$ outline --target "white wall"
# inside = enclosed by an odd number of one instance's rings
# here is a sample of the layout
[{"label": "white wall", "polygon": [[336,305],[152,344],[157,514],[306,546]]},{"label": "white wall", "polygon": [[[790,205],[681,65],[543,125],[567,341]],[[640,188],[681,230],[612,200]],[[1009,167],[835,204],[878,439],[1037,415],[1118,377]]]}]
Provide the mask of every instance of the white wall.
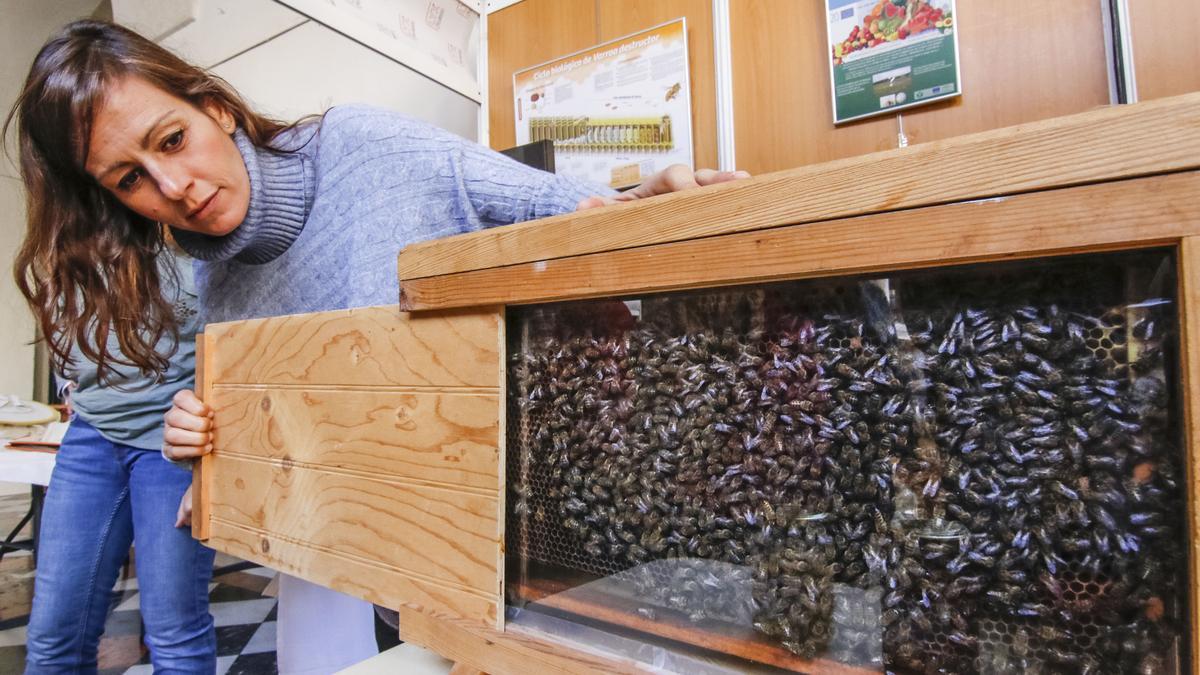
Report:
[{"label": "white wall", "polygon": [[309,21],[214,68],[214,72],[228,81],[262,111],[281,119],[290,120],[324,110],[339,103],[366,103],[396,110],[430,122],[472,140],[476,139],[479,104],[322,25]]},{"label": "white wall", "polygon": [[173,0],[163,5],[160,0],[114,0],[115,19],[150,36],[165,34],[159,42],[194,63],[204,66],[227,80],[263,113],[288,121],[344,103],[366,103],[396,110],[426,120],[472,140],[477,139],[479,104],[364,45],[273,0]]},{"label": "white wall", "polygon": [[[35,355],[33,347],[29,345],[35,335],[34,321],[23,298],[17,290],[11,276],[12,262],[25,230],[25,198],[17,167],[7,156],[15,157],[14,134],[10,132],[5,155],[0,158],[0,318],[0,394],[16,394],[26,397],[33,395]],[[56,0],[52,2],[25,0],[0,0],[0,116],[6,116],[20,91],[33,58],[50,34],[72,19],[90,16],[101,3],[97,0]]]}]

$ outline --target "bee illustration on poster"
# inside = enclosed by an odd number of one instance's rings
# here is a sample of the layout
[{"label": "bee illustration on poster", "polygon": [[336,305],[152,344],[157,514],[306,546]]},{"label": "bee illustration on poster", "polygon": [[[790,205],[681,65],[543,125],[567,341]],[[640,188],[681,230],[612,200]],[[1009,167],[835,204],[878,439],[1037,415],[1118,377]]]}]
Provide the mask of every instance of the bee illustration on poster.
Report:
[{"label": "bee illustration on poster", "polygon": [[682,18],[514,73],[514,106],[517,144],[548,140],[554,141],[556,172],[619,188],[634,186],[647,176],[675,163],[693,165],[691,134],[691,107],[685,20]]},{"label": "bee illustration on poster", "polygon": [[958,35],[954,0],[826,0],[833,115],[835,124],[891,112],[961,95]]}]

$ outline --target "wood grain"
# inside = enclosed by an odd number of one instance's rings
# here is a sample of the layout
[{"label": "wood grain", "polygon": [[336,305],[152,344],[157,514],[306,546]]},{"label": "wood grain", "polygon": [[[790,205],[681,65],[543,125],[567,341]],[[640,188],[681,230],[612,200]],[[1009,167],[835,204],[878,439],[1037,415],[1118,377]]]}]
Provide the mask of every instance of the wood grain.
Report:
[{"label": "wood grain", "polygon": [[470,494],[398,480],[384,480],[364,474],[336,472],[324,467],[284,462],[257,461],[225,452],[219,457],[211,488],[211,517],[290,538],[348,557],[379,562],[428,580],[493,598],[496,591],[497,521],[496,497]]},{"label": "wood grain", "polygon": [[494,495],[498,484],[498,451],[500,397],[495,395],[357,390],[244,389],[217,385],[215,437],[224,454],[233,452],[274,460],[317,465],[387,477],[401,477],[429,483],[475,488]]},{"label": "wood grain", "polygon": [[512,147],[515,143],[513,76],[515,72],[600,43],[597,27],[597,0],[524,0],[487,16],[488,28],[488,110],[490,146],[496,150]]},{"label": "wood grain", "polygon": [[511,627],[502,632],[481,627],[471,622],[401,608],[399,622],[401,639],[430,649],[450,660],[496,675],[570,674],[579,675],[663,672],[633,662],[591,653],[580,645],[566,643],[560,639],[542,636]]},{"label": "wood grain", "polygon": [[938,206],[693,240],[403,282],[405,307],[414,310],[497,303],[520,304],[799,278],[888,271],[909,268],[1093,250],[1167,244],[1200,231],[1200,171],[1020,195],[1009,198]]},{"label": "wood grain", "polygon": [[385,386],[418,387],[480,387],[496,390],[495,365],[498,358],[495,339],[498,326],[494,312],[463,312],[413,317],[401,315],[394,305],[288,316],[209,325],[207,329],[210,352],[207,376],[209,383],[234,384]]},{"label": "wood grain", "polygon": [[689,80],[691,89],[691,112],[694,166],[698,168],[716,168],[718,164],[716,133],[716,93],[711,0],[656,0],[650,3],[643,0],[598,0],[597,5],[599,43],[623,37],[682,17],[686,18]]},{"label": "wood grain", "polygon": [[222,551],[386,607],[409,607],[422,611],[457,617],[468,623],[491,626],[495,624],[499,612],[496,600],[412,576],[394,567],[339,555],[291,539],[214,519],[208,545]]},{"label": "wood grain", "polygon": [[1200,90],[1200,33],[1200,2],[1180,2],[1174,0],[1133,0],[1128,3],[1138,100],[1148,100]]},{"label": "wood grain", "polygon": [[[204,541],[210,538],[210,514],[212,466],[212,455],[204,455],[193,462],[192,475],[192,536],[200,541]],[[206,374],[211,371],[210,360],[214,350],[208,343],[209,333],[201,332],[195,336],[195,357],[196,369],[194,389],[202,401],[211,401],[211,378]]]},{"label": "wood grain", "polygon": [[[1006,2],[961,2],[957,5],[964,97],[902,111],[906,132],[911,143],[926,142],[1085,111],[1108,102],[1101,3],[1094,0],[1010,0]],[[746,0],[730,3],[736,155],[738,167],[757,174],[860,155],[897,147],[898,124],[893,114],[837,126],[833,124],[828,62],[829,52],[823,3]]]},{"label": "wood grain", "polygon": [[1031,191],[1193,168],[1200,164],[1200,93],[1128,106],[1103,109],[1066,117],[756,177],[752,179],[675,193],[615,206],[504,227],[409,246],[399,254],[399,269],[401,281],[695,238]]},{"label": "wood grain", "polygon": [[202,378],[206,400],[214,409],[214,449],[202,473],[210,547],[258,561],[307,580],[391,607],[406,605],[450,614],[493,627],[501,622],[502,515],[499,467],[503,313],[492,309],[411,316],[389,306],[210,325],[206,330]]},{"label": "wood grain", "polygon": [[[1200,236],[1185,237],[1180,243],[1178,260],[1180,285],[1179,290],[1180,305],[1182,390],[1184,395],[1184,421],[1186,496],[1188,505],[1186,526],[1189,545],[1190,606],[1193,618],[1200,604]],[[1191,631],[1191,649],[1194,667],[1200,653],[1200,631],[1193,625]]]}]

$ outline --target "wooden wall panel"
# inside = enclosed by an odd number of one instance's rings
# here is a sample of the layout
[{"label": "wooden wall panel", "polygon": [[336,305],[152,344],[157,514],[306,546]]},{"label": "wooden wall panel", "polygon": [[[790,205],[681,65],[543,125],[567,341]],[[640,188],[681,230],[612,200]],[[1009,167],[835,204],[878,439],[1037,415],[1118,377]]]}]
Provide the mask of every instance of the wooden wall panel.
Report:
[{"label": "wooden wall panel", "polygon": [[[964,97],[903,112],[905,131],[913,144],[1079,112],[1109,103],[1101,8],[1098,0],[1011,0],[1007,2],[958,2]],[[738,168],[760,173],[896,148],[898,127],[894,114],[835,127],[832,121],[823,3],[818,0],[791,2],[747,0],[730,4],[733,60],[735,141]]]},{"label": "wooden wall panel", "polygon": [[210,325],[206,331],[202,374],[205,400],[214,408],[214,449],[198,470],[200,534],[212,548],[269,565],[305,579],[391,607],[409,606],[496,627],[502,619],[503,499],[499,454],[501,427],[503,317],[495,310],[410,316],[393,306],[368,308]]},{"label": "wooden wall panel", "polygon": [[1131,0],[1128,4],[1129,9],[1138,98],[1144,100],[1186,93],[1200,90],[1200,25],[1200,3],[1193,0]]},{"label": "wooden wall panel", "polygon": [[595,0],[525,0],[487,16],[488,47],[488,104],[490,147],[499,150],[515,146],[513,91],[512,78],[514,72],[591,46],[598,42],[598,36]]},{"label": "wooden wall panel", "polygon": [[599,42],[615,39],[682,17],[686,17],[690,77],[694,166],[713,168],[717,167],[716,126],[716,93],[711,0],[657,0],[653,3],[642,0],[598,0]]}]

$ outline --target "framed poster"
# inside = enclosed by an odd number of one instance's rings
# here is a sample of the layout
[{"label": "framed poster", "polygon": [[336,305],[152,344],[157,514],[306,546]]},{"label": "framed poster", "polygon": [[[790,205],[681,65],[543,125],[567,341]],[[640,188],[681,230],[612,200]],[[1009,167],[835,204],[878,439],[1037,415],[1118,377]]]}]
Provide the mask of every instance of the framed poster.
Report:
[{"label": "framed poster", "polygon": [[835,124],[886,113],[961,95],[958,36],[955,21],[955,0],[826,0],[833,113]]},{"label": "framed poster", "polygon": [[693,166],[689,75],[685,19],[679,19],[513,73],[516,143],[523,144],[548,139],[554,143],[556,172],[617,188],[637,185],[647,176],[677,162]]}]

